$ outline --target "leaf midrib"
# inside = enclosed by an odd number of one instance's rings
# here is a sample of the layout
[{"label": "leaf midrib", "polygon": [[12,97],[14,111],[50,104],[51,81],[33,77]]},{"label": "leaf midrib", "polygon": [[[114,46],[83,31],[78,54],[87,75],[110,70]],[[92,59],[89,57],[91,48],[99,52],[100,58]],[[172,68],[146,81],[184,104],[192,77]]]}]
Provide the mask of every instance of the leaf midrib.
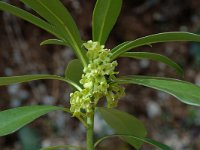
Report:
[{"label": "leaf midrib", "polygon": [[112,1],[108,0],[109,1],[109,5],[108,3],[107,8],[105,12],[106,12],[105,15],[105,17],[103,18],[105,18],[103,22],[102,23],[101,29],[100,30],[100,34],[98,40],[99,41],[103,39],[101,38],[100,40],[100,37],[102,37],[103,31],[105,24],[106,19],[108,14],[109,9],[111,5],[110,6],[111,2]]},{"label": "leaf midrib", "polygon": [[[157,61],[164,63],[170,67],[170,66],[174,68],[176,71],[182,75],[184,74],[182,68],[176,63],[172,61],[172,60],[165,56],[160,54],[148,52],[126,52],[122,54],[118,57],[128,57],[138,59],[147,59]],[[150,57],[147,56],[149,55]]]},{"label": "leaf midrib", "polygon": [[10,83],[8,82],[5,84],[6,83],[2,84],[0,83],[0,86],[3,85],[16,84],[21,83],[28,82],[36,80],[51,79],[62,81],[69,84],[73,86],[79,90],[81,90],[81,89],[77,84],[70,80],[57,75],[43,74],[38,74],[34,75],[29,75],[17,76],[5,77],[0,77],[0,81],[2,80],[2,78],[6,79],[6,78],[8,79],[9,77],[9,79],[17,77],[24,77],[22,76],[30,77],[26,80],[22,80],[15,82],[10,82]]},{"label": "leaf midrib", "polygon": [[[54,32],[50,29],[52,29],[52,26],[48,23],[40,18],[22,9],[9,4],[4,2],[0,2],[0,5],[1,3],[3,7],[4,5],[4,9],[2,7],[2,10],[6,11],[19,17],[39,27],[56,36],[59,37],[59,35],[55,32]],[[5,10],[7,8],[9,9]]]},{"label": "leaf midrib", "polygon": [[[9,123],[5,124],[5,122],[2,127],[1,125],[1,129],[3,129],[7,127],[11,128],[13,128],[9,126],[12,124],[15,124],[15,122],[23,122],[23,124],[21,126],[25,125],[24,124],[24,120],[27,120],[25,119],[24,119],[25,117],[32,116],[38,113],[38,111],[40,112],[36,117],[32,117],[31,121],[32,120],[35,119],[39,116],[38,115],[40,116],[45,114],[44,113],[51,111],[56,110],[60,110],[58,108],[56,109],[56,106],[54,109],[53,106],[50,110],[47,108],[44,109],[35,111],[29,114],[27,113],[23,115],[23,118],[20,119],[20,118],[15,117],[15,118],[11,120],[10,118],[9,121],[6,121]],[[29,119],[28,124],[30,121]]]},{"label": "leaf midrib", "polygon": [[47,9],[49,8],[45,6],[41,1],[37,0],[37,2],[39,2],[48,12],[49,10],[49,14],[50,12],[61,24],[61,26],[62,24],[65,30],[69,35],[71,40],[72,40],[72,45],[74,45],[74,48],[77,54],[80,58],[84,66],[88,65],[87,64],[83,56],[80,52],[81,50],[77,44],[74,38],[71,33],[67,27],[66,25],[65,27],[65,23],[58,17],[57,16],[57,15],[53,13],[50,9]]},{"label": "leaf midrib", "polygon": [[[109,114],[109,115],[112,115],[114,119],[115,118],[118,122],[121,122],[120,118],[116,117],[114,114]],[[126,127],[123,129],[128,128],[127,124],[123,124],[124,127]],[[106,111],[106,113],[108,113],[104,108],[103,111]],[[144,134],[146,134],[146,130]],[[111,128],[113,127],[110,125]],[[130,114],[127,114],[127,115],[130,115]],[[102,109],[101,107],[100,109]],[[119,134],[120,132],[118,132]],[[99,110],[102,111],[102,110]],[[124,131],[124,130],[123,131]],[[117,132],[117,131],[116,131]],[[141,134],[141,133],[140,133]],[[142,134],[143,134],[143,133]]]},{"label": "leaf midrib", "polygon": [[[158,85],[153,84],[152,86],[148,84],[146,84],[143,82],[141,82],[139,80],[141,79],[136,79],[126,78],[128,79],[123,80],[125,79],[120,80],[126,84],[130,83],[129,81],[131,81],[131,83],[136,84],[151,88],[162,91],[171,95],[175,97],[181,101],[192,105],[198,106],[200,105],[195,103],[195,105],[193,100],[191,104],[191,101],[186,100],[187,95],[182,98],[181,97],[182,94],[180,94],[180,91],[174,92],[176,91],[171,90],[168,88],[163,88],[161,85],[161,87]],[[146,80],[164,80],[166,81],[171,79],[169,78],[148,78]],[[182,84],[180,83],[190,84],[189,82],[185,82],[181,80],[174,80],[174,81],[179,83]],[[195,94],[195,93],[190,94],[192,93],[189,94],[191,98],[191,96],[194,98],[198,97]],[[134,81],[136,80],[137,80],[140,82]],[[135,77],[137,77],[136,75]],[[191,85],[193,85],[192,83]],[[166,79],[168,80],[165,80]]]},{"label": "leaf midrib", "polygon": [[[121,54],[125,53],[125,52],[130,50],[131,49],[132,49],[145,45],[151,44],[151,43],[147,43],[147,42],[144,44],[145,43],[139,44],[134,45],[135,44],[134,43],[139,41],[142,40],[150,38],[155,38],[155,36],[167,36],[164,34],[182,34],[186,35],[185,34],[189,36],[200,36],[198,35],[193,33],[187,32],[163,32],[161,33],[153,34],[142,37],[139,38],[132,41],[125,42],[128,43],[124,45],[113,52],[111,58],[113,60]],[[167,40],[163,42],[168,42],[183,41],[199,41],[197,40],[186,40],[182,39],[184,40],[177,39],[179,40]],[[164,41],[162,40],[153,40],[154,41],[153,43],[160,43]],[[133,45],[133,46],[130,47],[132,48],[129,48],[126,50],[124,50],[123,49],[127,47],[127,46],[129,47],[129,45]],[[121,52],[121,49],[122,50],[124,51]]]}]

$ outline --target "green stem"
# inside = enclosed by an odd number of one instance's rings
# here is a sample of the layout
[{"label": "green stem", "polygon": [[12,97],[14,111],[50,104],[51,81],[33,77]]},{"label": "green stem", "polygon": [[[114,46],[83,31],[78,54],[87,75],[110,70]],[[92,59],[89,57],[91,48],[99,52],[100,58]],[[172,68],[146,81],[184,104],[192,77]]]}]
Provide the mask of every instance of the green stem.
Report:
[{"label": "green stem", "polygon": [[87,117],[87,136],[86,134],[87,138],[86,136],[87,140],[87,150],[94,150],[93,134],[94,124],[94,115],[93,115],[89,117]]}]

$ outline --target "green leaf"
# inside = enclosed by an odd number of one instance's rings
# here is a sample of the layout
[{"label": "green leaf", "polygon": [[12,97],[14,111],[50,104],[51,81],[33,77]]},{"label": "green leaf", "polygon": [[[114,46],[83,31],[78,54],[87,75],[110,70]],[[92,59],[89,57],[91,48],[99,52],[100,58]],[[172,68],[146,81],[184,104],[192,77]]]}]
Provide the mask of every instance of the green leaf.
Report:
[{"label": "green leaf", "polygon": [[42,150],[54,150],[63,149],[61,150],[65,149],[67,150],[70,149],[74,149],[81,150],[82,148],[78,146],[68,145],[61,145],[57,146],[51,146],[44,148],[39,149]]},{"label": "green leaf", "polygon": [[175,69],[178,75],[179,74],[181,76],[183,76],[184,73],[182,68],[176,63],[174,61],[163,55],[158,54],[154,53],[144,52],[126,52],[123,54],[119,56],[122,57],[128,57],[138,59],[148,59],[161,62]]},{"label": "green leaf", "polygon": [[88,65],[87,64],[87,61],[85,53],[86,52],[81,49],[82,42],[78,29],[72,17],[68,11],[64,6],[59,0],[51,0],[51,2],[50,2],[46,0],[19,0],[21,1],[32,8],[36,12],[50,23],[55,26],[56,30],[59,31],[59,32],[64,39],[74,50],[78,58],[80,59],[84,66]]},{"label": "green leaf", "polygon": [[93,41],[97,41],[104,45],[114,25],[115,24],[120,12],[122,4],[122,0],[97,0],[93,13],[92,23]]},{"label": "green leaf", "polygon": [[82,77],[83,71],[83,67],[80,61],[81,60],[75,59],[73,60],[71,60],[68,65],[65,71],[65,78],[71,81],[72,81],[78,85],[81,86],[80,82],[79,82]]},{"label": "green leaf", "polygon": [[7,135],[16,131],[25,125],[31,122],[41,116],[48,113],[48,112],[58,110],[62,110],[66,108],[64,108],[53,106],[24,106],[26,107],[21,107],[5,110],[0,112],[0,136],[2,136]]},{"label": "green leaf", "polygon": [[141,38],[139,38],[133,41],[128,41],[123,43],[119,45],[113,49],[112,50],[112,54],[113,52],[111,59],[113,60],[117,58],[119,56],[127,51],[128,51],[135,48],[146,45],[150,45],[156,43],[166,42],[181,41],[191,41],[200,42],[200,37],[199,35],[187,32],[163,32],[165,33],[160,33],[146,36]]},{"label": "green leaf", "polygon": [[[114,109],[105,108],[101,107],[96,110],[100,112],[100,114],[109,126],[115,130],[117,134],[122,134],[135,135],[141,137],[145,137],[146,135],[146,130],[142,122],[133,116],[127,113]],[[124,137],[123,140],[124,140],[133,146],[137,149],[139,149],[143,143],[143,142],[136,140],[132,138],[126,137]]]},{"label": "green leaf", "polygon": [[39,75],[26,75],[18,76],[4,77],[0,77],[0,86],[14,84],[22,83],[36,80],[47,79],[51,79],[63,81],[73,86],[78,89],[80,89],[80,87],[75,83],[74,82],[64,78],[56,75],[41,74]]},{"label": "green leaf", "polygon": [[41,46],[46,45],[61,45],[66,46],[69,44],[64,41],[57,39],[48,39],[40,43]]},{"label": "green leaf", "polygon": [[116,80],[116,82],[123,84],[129,84],[129,83],[141,85],[155,89],[165,92],[175,97],[184,103],[191,105],[198,106],[200,106],[200,87],[191,83],[180,80],[175,79],[158,77],[140,76],[133,75],[133,76],[124,77]]},{"label": "green leaf", "polygon": [[56,31],[54,30],[53,26],[48,23],[45,21],[37,17],[26,11],[25,11],[22,9],[16,7],[4,2],[0,2],[0,10],[8,12],[14,15],[19,17],[24,20],[25,20],[39,27],[56,36],[56,37],[60,37]]},{"label": "green leaf", "polygon": [[97,141],[94,146],[96,147],[99,143],[106,139],[116,137],[124,138],[128,138],[133,139],[137,141],[144,142],[156,147],[157,148],[161,150],[172,150],[171,148],[166,145],[165,145],[161,143],[148,138],[140,137],[132,135],[125,135],[121,134],[117,134],[115,135],[109,135],[102,138]]}]

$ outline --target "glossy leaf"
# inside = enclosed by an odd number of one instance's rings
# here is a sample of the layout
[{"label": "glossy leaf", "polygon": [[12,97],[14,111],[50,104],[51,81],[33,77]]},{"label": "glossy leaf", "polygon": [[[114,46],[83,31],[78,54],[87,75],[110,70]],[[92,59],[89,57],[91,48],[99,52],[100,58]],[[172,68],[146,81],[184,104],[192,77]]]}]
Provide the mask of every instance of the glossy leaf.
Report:
[{"label": "glossy leaf", "polygon": [[175,69],[178,75],[179,74],[181,76],[183,76],[184,73],[182,68],[176,63],[172,60],[167,57],[166,56],[155,53],[145,52],[126,52],[123,54],[119,56],[122,57],[127,57],[137,59],[148,59],[156,61],[161,62]]},{"label": "glossy leaf", "polygon": [[50,2],[46,0],[19,0],[21,1],[32,8],[35,11],[41,16],[53,25],[54,25],[56,29],[64,39],[74,50],[77,56],[81,61],[85,66],[87,63],[85,53],[86,52],[81,49],[82,42],[78,29],[72,17],[68,11],[60,1],[61,0],[51,0],[51,2]]},{"label": "glossy leaf", "polygon": [[146,45],[150,45],[156,43],[166,42],[181,41],[191,41],[200,42],[200,35],[195,34],[187,32],[163,32],[165,33],[161,33],[150,35],[143,37],[137,39],[133,41],[128,41],[123,43],[119,45],[113,49],[112,48],[112,53],[113,53],[111,58],[112,60],[115,59],[125,52],[138,47]]},{"label": "glossy leaf", "polygon": [[63,81],[73,86],[78,89],[80,89],[80,87],[72,81],[69,80],[62,77],[56,75],[40,74],[38,75],[26,75],[18,76],[4,77],[0,77],[0,86],[14,84],[28,82],[36,80],[47,79],[51,79]]},{"label": "glossy leaf", "polygon": [[[145,137],[146,135],[146,130],[142,122],[133,116],[129,114],[115,109],[103,108],[102,107],[97,109],[100,113],[100,114],[109,126],[115,130],[117,134],[122,134],[135,135],[141,137]],[[137,149],[139,149],[143,143],[143,142],[136,140],[132,138],[126,137],[124,137],[123,140],[124,140],[133,146]]]},{"label": "glossy leaf", "polygon": [[60,37],[56,31],[54,30],[53,26],[48,23],[45,21],[39,18],[24,10],[16,7],[7,3],[3,2],[0,2],[0,10],[8,12],[16,16],[21,18],[22,19],[27,21],[39,27],[56,36],[56,37]]},{"label": "glossy leaf", "polygon": [[81,78],[83,73],[83,67],[80,61],[81,60],[75,59],[73,60],[71,60],[68,65],[65,71],[65,78],[72,81],[78,85],[81,86],[79,81],[80,81]]},{"label": "glossy leaf", "polygon": [[184,103],[189,104],[189,105],[200,106],[200,87],[191,83],[180,80],[175,79],[158,77],[140,76],[135,76],[136,75],[132,76],[124,77],[122,78],[117,80],[116,82],[123,84],[136,84],[141,85],[155,89],[165,92],[175,97]]},{"label": "glossy leaf", "polygon": [[46,45],[61,45],[66,46],[69,44],[64,41],[57,39],[48,39],[40,43],[41,46]]},{"label": "glossy leaf", "polygon": [[161,150],[172,150],[171,148],[166,145],[165,145],[161,143],[148,138],[135,136],[133,135],[129,135],[117,134],[115,135],[109,135],[104,137],[100,139],[95,143],[95,147],[101,142],[104,140],[108,139],[109,138],[117,137],[124,138],[128,138],[133,139],[137,141],[144,142],[153,146]]},{"label": "glossy leaf", "polygon": [[122,0],[97,0],[94,10],[93,15],[92,23],[93,41],[97,41],[104,45],[114,25],[115,24],[120,12],[122,4]]},{"label": "glossy leaf", "polygon": [[0,111],[0,136],[2,136],[7,135],[16,131],[25,125],[31,122],[41,116],[48,113],[48,112],[58,110],[63,110],[64,108],[53,106],[26,106],[24,107],[20,107],[6,110],[2,111]]},{"label": "glossy leaf", "polygon": [[82,148],[78,146],[68,145],[60,145],[58,146],[51,146],[44,148],[39,149],[42,150],[53,150],[66,149],[66,150],[71,149],[81,150]]}]

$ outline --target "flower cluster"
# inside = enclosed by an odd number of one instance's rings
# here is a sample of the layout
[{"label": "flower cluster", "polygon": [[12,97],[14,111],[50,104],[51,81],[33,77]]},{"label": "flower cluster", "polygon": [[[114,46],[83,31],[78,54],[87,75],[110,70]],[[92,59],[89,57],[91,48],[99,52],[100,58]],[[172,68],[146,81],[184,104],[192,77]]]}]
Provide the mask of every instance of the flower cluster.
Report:
[{"label": "flower cluster", "polygon": [[89,51],[87,51],[87,56],[89,60],[89,62],[88,66],[84,68],[82,78],[80,82],[83,86],[83,90],[74,92],[69,96],[71,97],[70,101],[71,107],[70,109],[74,116],[78,117],[82,115],[82,116],[86,115],[87,116],[94,112],[93,111],[93,110],[96,105],[101,97],[105,96],[107,100],[107,106],[109,107],[113,107],[117,105],[118,99],[122,97],[124,94],[124,88],[115,83],[110,82],[115,78],[115,75],[119,73],[114,71],[114,70],[117,65],[116,61],[111,62],[110,58],[111,54],[109,49],[104,49],[104,46],[101,45],[97,42],[88,41],[88,42],[84,44],[85,48]]}]

